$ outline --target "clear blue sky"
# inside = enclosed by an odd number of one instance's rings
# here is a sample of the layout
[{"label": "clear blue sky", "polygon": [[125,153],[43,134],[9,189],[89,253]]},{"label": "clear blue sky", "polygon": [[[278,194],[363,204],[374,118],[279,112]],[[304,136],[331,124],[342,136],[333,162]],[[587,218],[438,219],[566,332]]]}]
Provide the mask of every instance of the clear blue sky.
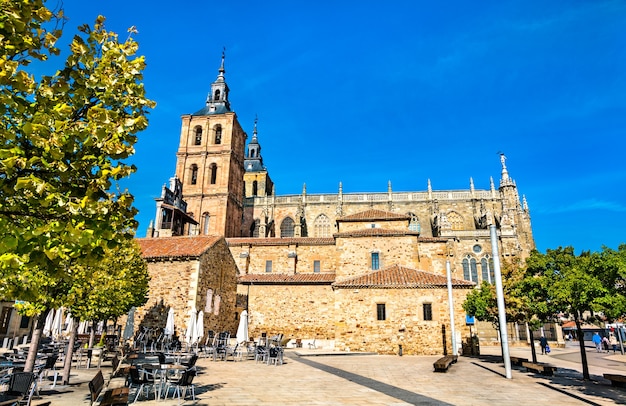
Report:
[{"label": "clear blue sky", "polygon": [[499,151],[506,153],[508,170],[530,207],[535,239],[539,250],[571,245],[577,250],[598,250],[604,245],[614,248],[626,241],[626,136],[626,4],[622,1],[389,1],[246,2],[242,1],[101,1],[65,0],[63,4],[68,20],[63,43],[69,41],[76,26],[93,22],[99,13],[107,17],[107,28],[125,38],[128,26],[137,26],[141,54],[146,55],[145,88],[157,105],[149,116],[150,128],[141,134],[133,161],[140,169],[125,185],[135,196],[141,238],[155,213],[154,199],[174,172],[182,115],[201,109],[217,73],[222,50],[226,46],[226,78],[230,88],[230,103],[250,139],[256,114],[263,158],[280,194],[300,193],[305,182],[309,193],[335,193],[341,181],[345,192],[385,192],[390,180],[394,191],[426,190],[428,178],[436,190],[468,189],[471,176],[477,188],[488,189],[490,175],[499,183],[500,171]]}]

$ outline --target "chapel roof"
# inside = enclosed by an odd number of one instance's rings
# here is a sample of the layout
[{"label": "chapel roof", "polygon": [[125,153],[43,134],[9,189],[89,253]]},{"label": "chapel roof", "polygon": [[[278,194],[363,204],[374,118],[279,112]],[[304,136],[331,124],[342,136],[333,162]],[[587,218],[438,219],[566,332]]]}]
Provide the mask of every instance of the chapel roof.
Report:
[{"label": "chapel roof", "polygon": [[[397,289],[402,288],[406,289],[415,288],[443,288],[447,287],[447,277],[398,265],[393,265],[387,268],[333,283],[332,285],[333,289],[340,288],[344,288]],[[475,286],[474,282],[456,279],[451,280],[453,288],[471,288]]]},{"label": "chapel roof", "polygon": [[268,274],[247,274],[239,276],[238,283],[243,284],[290,284],[298,285],[307,284],[323,284],[330,285],[335,279],[335,273],[318,273],[296,274],[284,274],[270,273]]},{"label": "chapel roof", "polygon": [[365,211],[342,217],[337,219],[337,221],[350,222],[370,221],[379,220],[410,220],[410,216],[403,214],[399,214],[381,210],[374,209],[370,209]]},{"label": "chapel roof", "polygon": [[219,236],[210,236],[204,235],[202,236],[182,236],[170,237],[148,238],[136,239],[139,245],[144,259],[171,258],[198,257],[209,249],[223,237]]}]

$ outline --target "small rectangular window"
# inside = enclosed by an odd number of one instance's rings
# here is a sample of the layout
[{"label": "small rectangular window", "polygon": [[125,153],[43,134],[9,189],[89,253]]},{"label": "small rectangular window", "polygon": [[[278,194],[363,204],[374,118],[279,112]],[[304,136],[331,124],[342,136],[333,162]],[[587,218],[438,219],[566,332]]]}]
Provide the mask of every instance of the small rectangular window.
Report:
[{"label": "small rectangular window", "polygon": [[423,306],[423,319],[426,320],[432,320],[432,304],[428,303],[424,303]]},{"label": "small rectangular window", "polygon": [[371,269],[374,270],[378,270],[380,266],[379,259],[379,253],[375,252],[371,254]]},{"label": "small rectangular window", "polygon": [[271,273],[272,271],[272,260],[266,260],[265,271],[267,273]]},{"label": "small rectangular window", "polygon": [[378,304],[377,305],[377,320],[382,321],[386,320],[386,308],[384,303],[380,303]]},{"label": "small rectangular window", "polygon": [[320,262],[319,260],[315,260],[314,263],[314,273],[319,273],[320,271],[321,265],[320,267]]},{"label": "small rectangular window", "polygon": [[28,328],[29,326],[30,321],[30,317],[26,316],[22,316],[21,318],[20,325],[20,329]]}]

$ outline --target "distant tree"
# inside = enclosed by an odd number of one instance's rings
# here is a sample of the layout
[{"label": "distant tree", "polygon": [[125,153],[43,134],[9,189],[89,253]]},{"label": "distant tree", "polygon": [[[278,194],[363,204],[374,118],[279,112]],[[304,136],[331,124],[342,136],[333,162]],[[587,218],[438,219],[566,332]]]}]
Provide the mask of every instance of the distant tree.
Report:
[{"label": "distant tree", "polygon": [[[149,277],[146,261],[141,257],[140,248],[135,240],[128,240],[122,245],[107,250],[103,260],[94,265],[84,266],[76,266],[72,271],[74,279],[67,296],[66,306],[73,318],[85,321],[104,321],[115,319],[125,314],[133,307],[138,307],[143,305],[147,302]],[[63,384],[69,383],[73,345],[76,336],[73,331],[69,343],[64,367]]]},{"label": "distant tree", "polygon": [[560,248],[554,250],[548,249],[544,255],[534,250],[527,260],[528,272],[541,280],[547,294],[546,302],[550,311],[554,313],[565,312],[573,315],[578,333],[584,380],[590,379],[584,343],[584,336],[582,328],[583,315],[587,312],[607,310],[604,305],[611,296],[612,292],[610,285],[615,281],[605,281],[601,280],[602,258],[596,253],[585,252],[577,256],[572,247]]},{"label": "distant tree", "polygon": [[93,29],[85,25],[80,28],[82,34],[74,37],[64,68],[38,80],[26,70],[31,61],[43,62],[60,53],[54,44],[60,36],[63,14],[46,9],[42,0],[6,0],[1,2],[0,47],[0,228],[0,298],[28,302],[16,308],[22,313],[33,317],[37,327],[34,332],[25,370],[32,371],[43,322],[41,315],[65,301],[73,264],[89,265],[101,260],[105,251],[133,237],[136,226],[132,194],[115,190],[114,183],[134,172],[136,168],[122,161],[134,153],[136,134],[147,127],[146,113],[155,104],[146,98],[142,82],[143,57],[135,57],[138,46],[131,36],[124,42],[119,42],[116,34],[104,30],[104,17],[98,17]]}]

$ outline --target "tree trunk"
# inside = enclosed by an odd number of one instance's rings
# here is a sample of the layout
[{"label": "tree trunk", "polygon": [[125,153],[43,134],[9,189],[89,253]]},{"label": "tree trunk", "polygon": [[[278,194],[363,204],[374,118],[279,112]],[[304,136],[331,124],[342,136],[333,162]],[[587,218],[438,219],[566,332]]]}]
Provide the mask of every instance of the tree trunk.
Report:
[{"label": "tree trunk", "polygon": [[579,344],[580,348],[581,358],[583,373],[583,380],[590,380],[588,365],[584,343],[584,334],[580,320],[581,315],[576,309],[575,314],[575,320],[577,332],[579,339]]},{"label": "tree trunk", "polygon": [[62,385],[69,385],[69,381],[73,356],[74,345],[75,345],[78,327],[80,322],[75,320],[74,326],[72,331],[71,331],[68,345],[66,351],[63,370],[63,378]]},{"label": "tree trunk", "polygon": [[41,337],[47,315],[50,310],[49,309],[44,312],[42,318],[42,314],[35,315],[33,318],[33,324],[35,327],[33,330],[30,344],[25,364],[24,371],[27,372],[33,372],[39,344],[40,338]]},{"label": "tree trunk", "polygon": [[536,349],[534,343],[534,330],[533,330],[529,327],[531,326],[527,324],[529,333],[530,344],[531,348],[532,361],[533,363],[537,363],[537,358]]},{"label": "tree trunk", "polygon": [[97,326],[97,321],[92,321],[92,326],[89,339],[88,348],[93,348],[94,343],[95,339],[95,334]]}]

